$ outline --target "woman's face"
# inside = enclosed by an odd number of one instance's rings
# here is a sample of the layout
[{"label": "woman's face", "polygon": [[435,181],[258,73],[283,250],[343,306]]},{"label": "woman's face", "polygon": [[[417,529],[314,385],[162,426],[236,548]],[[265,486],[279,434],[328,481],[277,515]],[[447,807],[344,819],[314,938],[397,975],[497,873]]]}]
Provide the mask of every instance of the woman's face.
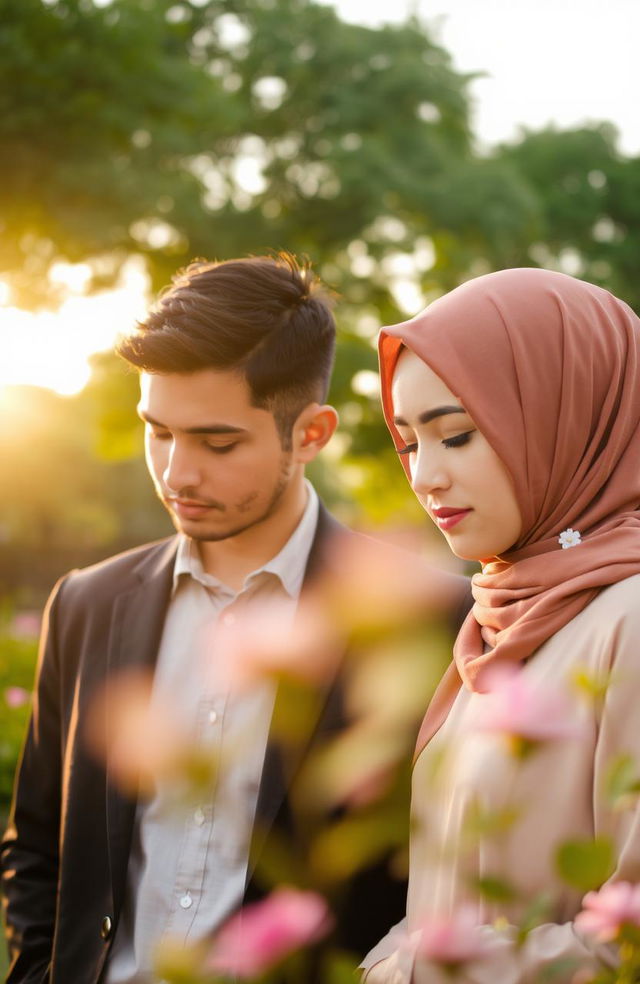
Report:
[{"label": "woman's face", "polygon": [[409,349],[401,353],[392,381],[392,398],[395,424],[406,447],[400,452],[408,454],[412,487],[420,503],[443,533],[453,553],[466,560],[484,561],[507,552],[521,536],[522,521],[512,482],[504,465],[462,406],[440,378]]}]

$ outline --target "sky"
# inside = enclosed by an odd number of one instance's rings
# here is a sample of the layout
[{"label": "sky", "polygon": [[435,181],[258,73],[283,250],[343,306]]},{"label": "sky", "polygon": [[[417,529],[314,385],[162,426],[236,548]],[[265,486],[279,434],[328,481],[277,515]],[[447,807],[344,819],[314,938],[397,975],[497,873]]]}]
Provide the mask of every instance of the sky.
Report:
[{"label": "sky", "polygon": [[640,60],[637,52],[640,35],[640,0],[392,0],[333,0],[343,19],[372,25],[401,20],[412,11],[435,30],[435,38],[451,53],[455,68],[464,72],[484,72],[484,77],[472,82],[471,91],[475,105],[474,129],[485,144],[492,144],[516,135],[519,123],[536,128],[553,121],[564,128],[588,120],[610,120],[617,124],[621,132],[620,148],[628,155],[640,154],[640,113],[637,106],[640,89]]},{"label": "sky", "polygon": [[[640,112],[637,105],[640,89],[640,60],[636,52],[640,30],[640,0],[380,0],[331,0],[343,19],[374,26],[415,13],[432,28],[435,38],[450,52],[456,70],[483,74],[469,86],[474,108],[473,127],[482,148],[516,136],[520,125],[537,128],[554,121],[560,128],[595,120],[613,121],[620,130],[620,150],[629,155],[640,154]],[[25,383],[48,386],[66,395],[79,391],[89,378],[89,357],[92,352],[110,347],[117,331],[126,330],[144,310],[148,285],[143,272],[134,262],[125,269],[118,290],[90,298],[81,297],[86,268],[60,266],[59,277],[71,286],[71,297],[58,313],[31,314],[11,307],[0,286],[0,325],[10,340],[9,355],[0,367],[0,384]]]}]

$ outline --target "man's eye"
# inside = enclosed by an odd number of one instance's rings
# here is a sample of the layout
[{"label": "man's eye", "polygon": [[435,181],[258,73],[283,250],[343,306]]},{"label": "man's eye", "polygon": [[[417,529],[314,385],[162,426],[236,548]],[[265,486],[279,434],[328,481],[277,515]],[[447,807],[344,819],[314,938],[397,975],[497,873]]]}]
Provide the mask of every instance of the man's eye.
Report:
[{"label": "man's eye", "polygon": [[470,441],[473,431],[468,431],[442,440],[442,444],[447,448],[454,448],[464,446]]},{"label": "man's eye", "polygon": [[417,443],[407,444],[404,448],[397,449],[397,453],[400,455],[409,455],[417,451],[418,446]]},{"label": "man's eye", "polygon": [[169,432],[161,432],[150,430],[150,435],[153,439],[158,440],[167,440],[171,436]]},{"label": "man's eye", "polygon": [[206,443],[206,447],[215,454],[225,454],[230,452],[236,447],[238,442],[233,442],[233,443],[222,445],[217,445]]}]

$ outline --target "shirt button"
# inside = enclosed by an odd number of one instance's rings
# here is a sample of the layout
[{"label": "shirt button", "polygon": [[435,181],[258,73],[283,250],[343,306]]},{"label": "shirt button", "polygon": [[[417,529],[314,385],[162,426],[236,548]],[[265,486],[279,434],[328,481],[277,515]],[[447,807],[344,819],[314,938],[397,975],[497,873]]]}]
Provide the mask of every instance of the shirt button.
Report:
[{"label": "shirt button", "polygon": [[218,719],[218,715],[216,711],[214,710],[210,710],[208,714],[208,720],[210,724],[215,724]]},{"label": "shirt button", "polygon": [[105,916],[102,920],[101,924],[100,935],[102,939],[106,941],[110,938],[112,930],[112,921],[109,916]]},{"label": "shirt button", "polygon": [[193,903],[192,897],[188,891],[180,898],[179,903],[182,909],[189,909]]},{"label": "shirt button", "polygon": [[200,806],[194,811],[194,820],[197,826],[200,827],[204,825],[206,818],[204,810]]},{"label": "shirt button", "polygon": [[236,621],[236,617],[234,613],[228,611],[223,613],[222,617],[222,621],[224,625],[230,626],[234,625]]}]

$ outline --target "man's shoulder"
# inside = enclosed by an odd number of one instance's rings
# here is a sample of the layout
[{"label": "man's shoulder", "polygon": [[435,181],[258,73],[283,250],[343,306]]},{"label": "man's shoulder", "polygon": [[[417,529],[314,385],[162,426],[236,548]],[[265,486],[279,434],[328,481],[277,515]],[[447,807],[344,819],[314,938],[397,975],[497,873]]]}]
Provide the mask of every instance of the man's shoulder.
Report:
[{"label": "man's shoulder", "polygon": [[171,536],[164,539],[129,549],[84,568],[72,570],[61,579],[67,597],[83,595],[89,591],[93,598],[99,597],[96,592],[103,594],[124,591],[131,588],[145,578],[172,566],[177,546],[177,536]]}]

